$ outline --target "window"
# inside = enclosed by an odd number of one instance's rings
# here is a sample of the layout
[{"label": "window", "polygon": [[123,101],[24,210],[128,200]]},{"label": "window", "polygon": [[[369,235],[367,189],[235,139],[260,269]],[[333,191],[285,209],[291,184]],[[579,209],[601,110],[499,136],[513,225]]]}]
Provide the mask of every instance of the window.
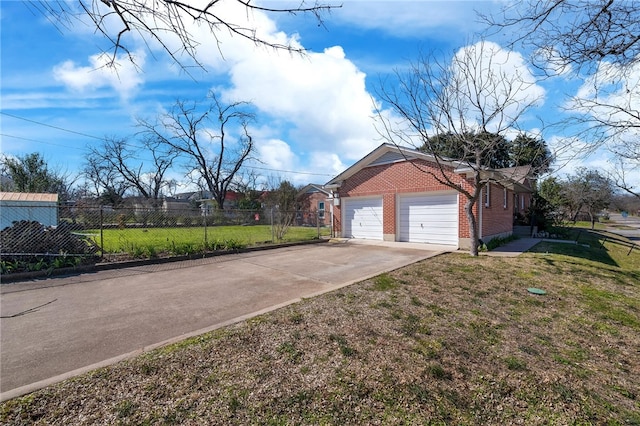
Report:
[{"label": "window", "polygon": [[504,188],[503,191],[503,207],[506,209],[508,206],[508,193],[507,188]]},{"label": "window", "polygon": [[488,182],[484,190],[484,201],[485,207],[490,207],[490,185]]},{"label": "window", "polygon": [[319,201],[318,204],[318,218],[320,219],[324,219],[325,215],[325,204],[323,201]]}]

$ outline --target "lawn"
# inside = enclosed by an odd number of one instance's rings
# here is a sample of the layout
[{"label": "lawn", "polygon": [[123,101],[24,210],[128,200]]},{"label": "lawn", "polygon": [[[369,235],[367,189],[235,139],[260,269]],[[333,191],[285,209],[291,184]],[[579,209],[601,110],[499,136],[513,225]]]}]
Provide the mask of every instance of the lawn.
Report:
[{"label": "lawn", "polygon": [[[459,252],[443,255],[211,332],[69,380],[0,405],[0,421],[4,424],[397,424],[594,424],[640,424],[640,252],[635,250],[627,256],[628,248],[604,233],[582,232],[578,244],[545,243],[518,258],[472,257]],[[546,290],[544,297],[527,293],[529,286]]]},{"label": "lawn", "polygon": [[[102,245],[105,253],[125,253],[147,255],[165,252],[184,254],[189,251],[202,251],[206,241],[209,247],[231,243],[236,246],[250,246],[272,241],[272,231],[270,225],[244,226],[182,227],[107,229],[103,230]],[[318,230],[314,227],[291,227],[285,235],[283,241],[301,241],[313,239],[318,237]],[[90,231],[99,244],[99,231]],[[321,228],[320,232],[323,236],[329,234],[329,228]]]}]

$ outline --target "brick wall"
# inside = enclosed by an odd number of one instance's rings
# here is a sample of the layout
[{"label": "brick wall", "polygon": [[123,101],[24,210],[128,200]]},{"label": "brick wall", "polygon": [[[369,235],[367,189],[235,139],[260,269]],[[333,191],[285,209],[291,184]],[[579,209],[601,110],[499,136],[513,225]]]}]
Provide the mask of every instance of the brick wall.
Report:
[{"label": "brick wall", "polygon": [[[440,183],[424,170],[430,170],[437,174],[441,173],[436,166],[421,160],[417,160],[413,162],[401,162],[364,168],[345,181],[339,191],[341,206],[334,206],[334,231],[336,236],[341,235],[340,211],[344,199],[351,197],[358,197],[382,195],[383,199],[383,235],[396,235],[396,203],[398,199],[397,194],[430,192],[437,191],[452,191],[452,188]],[[483,196],[474,207],[474,213],[479,221],[478,209],[482,207],[482,226],[481,235],[485,238],[510,233],[512,228],[514,209],[514,196],[512,191],[507,190],[507,204],[505,208],[503,187],[493,184],[490,190],[490,207],[483,206],[485,201]],[[468,240],[470,236],[469,227],[464,208],[467,199],[463,194],[459,194],[459,238]],[[459,175],[453,173],[452,169],[448,169],[444,172],[455,182],[462,183],[464,188],[473,191],[472,182]],[[529,197],[525,201],[527,208],[529,204]]]},{"label": "brick wall", "polygon": [[505,190],[501,186],[493,184],[489,184],[490,188],[489,191],[490,201],[489,206],[485,206],[485,201],[484,192],[486,188],[483,189],[483,197],[481,198],[482,212],[482,229],[481,234],[483,239],[490,239],[490,237],[510,233],[513,228],[513,201],[514,199],[512,190],[506,190],[506,206],[505,203]]},{"label": "brick wall", "polygon": [[319,202],[325,202],[325,213],[324,218],[320,217],[319,220],[319,225],[324,226],[329,223],[329,202],[327,201],[328,195],[322,192],[311,192],[300,195],[297,200],[302,210],[296,218],[296,225],[304,225],[315,226],[317,225],[316,221],[318,217],[318,210]]},{"label": "brick wall", "polygon": [[[383,195],[383,234],[392,235],[396,233],[396,210],[397,194],[442,191],[452,191],[451,188],[438,182],[434,177],[424,171],[429,170],[440,173],[436,167],[425,161],[418,160],[411,162],[401,162],[364,168],[345,181],[339,191],[340,198],[357,197]],[[459,209],[460,223],[460,237],[465,237],[469,235],[466,217],[463,208],[465,198],[462,195]],[[334,208],[334,228],[338,236],[341,229],[339,208]],[[446,172],[454,182],[464,182],[466,186],[470,187],[463,177],[454,173],[449,168]]]}]

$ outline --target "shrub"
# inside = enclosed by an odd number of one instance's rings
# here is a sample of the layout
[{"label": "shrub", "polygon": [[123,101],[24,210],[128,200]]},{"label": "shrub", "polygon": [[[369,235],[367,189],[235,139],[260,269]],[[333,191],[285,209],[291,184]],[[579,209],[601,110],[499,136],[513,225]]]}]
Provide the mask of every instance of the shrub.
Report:
[{"label": "shrub", "polygon": [[84,263],[95,263],[98,258],[97,253],[100,249],[95,243],[80,236],[73,234],[73,225],[65,222],[56,228],[46,227],[35,221],[20,221],[0,231],[0,252],[3,261],[1,269],[3,273],[19,272],[25,270],[39,270],[78,265],[84,261]]},{"label": "shrub", "polygon": [[511,235],[510,236],[504,237],[497,237],[492,239],[483,246],[489,251],[494,250],[494,249],[503,245],[504,245],[509,242],[517,239],[517,236]]}]

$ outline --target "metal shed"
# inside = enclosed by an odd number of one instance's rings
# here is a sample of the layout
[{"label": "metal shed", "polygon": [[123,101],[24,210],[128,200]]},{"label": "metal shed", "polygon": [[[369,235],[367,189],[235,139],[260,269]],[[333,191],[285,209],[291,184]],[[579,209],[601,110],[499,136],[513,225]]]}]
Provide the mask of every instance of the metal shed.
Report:
[{"label": "metal shed", "polygon": [[30,193],[0,192],[0,230],[12,226],[13,222],[24,220],[31,221],[36,221],[46,226],[58,226],[58,195],[49,193]]}]

